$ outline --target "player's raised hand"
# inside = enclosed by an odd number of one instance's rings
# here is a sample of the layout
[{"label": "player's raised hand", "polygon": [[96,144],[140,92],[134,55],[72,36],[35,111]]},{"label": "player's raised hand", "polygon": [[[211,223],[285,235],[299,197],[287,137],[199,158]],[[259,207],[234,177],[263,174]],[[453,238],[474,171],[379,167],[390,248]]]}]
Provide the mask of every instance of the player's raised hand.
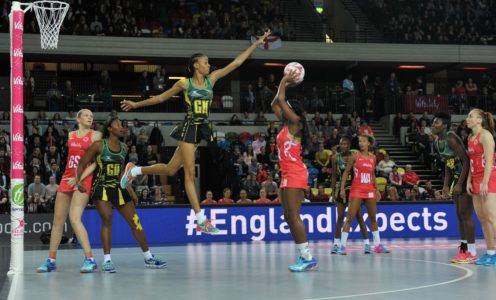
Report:
[{"label": "player's raised hand", "polygon": [[264,40],[271,34],[271,30],[269,29],[266,31],[265,31],[264,35],[258,39],[255,43],[258,45],[260,45],[264,43],[265,42]]},{"label": "player's raised hand", "polygon": [[121,109],[124,111],[129,111],[136,108],[136,102],[132,101],[130,101],[125,99],[123,100],[122,100],[120,104],[121,104]]}]

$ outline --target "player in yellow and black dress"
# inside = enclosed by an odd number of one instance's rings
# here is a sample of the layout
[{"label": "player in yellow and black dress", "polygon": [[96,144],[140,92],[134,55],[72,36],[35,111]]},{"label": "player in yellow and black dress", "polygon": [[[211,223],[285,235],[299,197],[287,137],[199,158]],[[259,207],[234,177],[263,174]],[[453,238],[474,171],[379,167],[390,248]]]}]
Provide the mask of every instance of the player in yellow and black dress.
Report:
[{"label": "player in yellow and black dress", "polygon": [[202,139],[208,141],[212,140],[212,131],[208,119],[210,106],[213,96],[213,87],[218,80],[232,72],[242,64],[258,46],[264,43],[264,39],[271,35],[269,30],[258,40],[225,67],[211,72],[207,55],[199,53],[193,55],[190,59],[188,70],[188,77],[177,82],[169,89],[160,95],[138,102],[123,100],[120,107],[125,111],[164,102],[181,92],[185,93],[185,102],[187,109],[186,120],[172,131],[171,136],[178,141],[178,147],[168,164],[157,164],[147,167],[138,167],[131,163],[127,165],[121,180],[121,187],[124,187],[138,175],[143,174],[163,175],[172,176],[182,167],[184,168],[184,182],[187,195],[197,218],[197,230],[209,234],[215,234],[220,231],[211,224],[200,209],[200,204],[195,185],[195,153],[199,143]]},{"label": "player in yellow and black dress", "polygon": [[[118,140],[124,133],[121,122],[116,116],[107,121],[104,128],[103,139],[92,144],[81,159],[77,171],[77,178],[80,178],[83,171],[83,166],[95,159],[97,166],[93,179],[91,199],[96,205],[97,209],[102,221],[101,235],[104,253],[104,261],[102,265],[102,271],[112,273],[116,271],[111,259],[110,254],[112,235],[112,207],[113,205],[129,225],[135,238],[142,249],[144,255],[146,267],[159,268],[165,268],[166,264],[160,257],[151,255],[143,229],[135,209],[136,196],[130,185],[123,189],[119,185],[120,178],[124,167],[127,152],[126,145]],[[86,192],[84,187],[77,179],[79,191]]]},{"label": "player in yellow and black dress", "polygon": [[[351,138],[347,136],[343,136],[340,140],[339,147],[339,152],[333,155],[331,160],[332,164],[332,170],[331,185],[333,189],[332,193],[337,205],[337,215],[335,229],[335,235],[333,245],[331,249],[331,254],[339,254],[344,255],[346,254],[344,248],[340,244],[341,232],[343,224],[345,211],[348,204],[347,199],[343,199],[339,193],[340,189],[340,181],[343,180],[342,175],[346,167],[347,162],[350,155],[354,150],[350,150],[351,144]],[[361,207],[356,218],[359,224],[364,242],[364,254],[371,254],[372,251],[368,236],[367,228],[363,218]],[[353,177],[350,173],[350,177],[346,179],[346,194],[348,199]]]},{"label": "player in yellow and black dress", "polygon": [[441,112],[434,114],[432,125],[432,133],[438,137],[434,142],[434,146],[437,152],[445,166],[444,178],[443,193],[446,198],[452,197],[455,205],[458,220],[461,242],[458,253],[455,257],[451,258],[451,262],[456,263],[472,263],[478,259],[475,242],[476,234],[473,213],[474,208],[472,197],[467,193],[466,184],[470,167],[470,160],[469,155],[460,137],[454,132],[450,131],[451,125],[451,115]]}]

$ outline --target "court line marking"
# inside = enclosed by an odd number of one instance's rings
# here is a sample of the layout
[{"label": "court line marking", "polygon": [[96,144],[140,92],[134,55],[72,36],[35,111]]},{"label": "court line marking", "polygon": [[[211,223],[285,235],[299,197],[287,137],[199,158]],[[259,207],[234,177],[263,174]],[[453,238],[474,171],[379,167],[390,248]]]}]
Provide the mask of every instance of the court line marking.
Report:
[{"label": "court line marking", "polygon": [[[391,258],[386,258],[392,260],[397,260],[419,262],[443,265],[460,269],[464,270],[466,272],[465,275],[455,279],[438,283],[408,288],[368,293],[357,294],[337,296],[317,298],[308,298],[303,300],[319,300],[342,299],[349,298],[370,296],[388,294],[408,291],[417,290],[435,287],[449,284],[464,280],[472,276],[473,275],[473,271],[463,266],[452,264],[432,261],[411,259]],[[381,259],[386,259],[385,257]]]}]

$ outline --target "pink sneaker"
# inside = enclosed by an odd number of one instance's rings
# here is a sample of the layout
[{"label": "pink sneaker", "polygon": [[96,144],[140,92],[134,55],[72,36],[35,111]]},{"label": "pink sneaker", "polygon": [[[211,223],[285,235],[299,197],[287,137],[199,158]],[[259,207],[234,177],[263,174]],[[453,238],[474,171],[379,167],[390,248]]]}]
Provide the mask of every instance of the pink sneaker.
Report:
[{"label": "pink sneaker", "polygon": [[471,253],[467,251],[467,252],[463,254],[465,254],[465,258],[462,260],[460,260],[456,263],[465,264],[469,264],[473,263],[480,258],[479,257],[478,255],[471,255]]},{"label": "pink sneaker", "polygon": [[389,249],[383,245],[382,244],[378,244],[380,245],[374,246],[373,250],[375,251],[373,252],[380,253],[390,253]]},{"label": "pink sneaker", "polygon": [[465,260],[467,255],[466,255],[467,253],[462,250],[460,246],[459,249],[459,251],[457,255],[456,256],[451,258],[450,261],[453,263],[460,263],[460,262]]}]

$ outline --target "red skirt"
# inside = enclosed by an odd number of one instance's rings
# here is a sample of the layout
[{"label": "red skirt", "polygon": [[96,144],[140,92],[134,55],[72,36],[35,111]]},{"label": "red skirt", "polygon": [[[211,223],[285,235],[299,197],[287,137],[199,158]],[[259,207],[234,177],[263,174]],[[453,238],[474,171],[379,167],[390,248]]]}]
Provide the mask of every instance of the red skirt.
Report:
[{"label": "red skirt", "polygon": [[362,199],[365,200],[371,199],[375,199],[375,188],[372,186],[363,185],[357,186],[353,184],[352,185],[350,191],[349,199],[356,198]]},{"label": "red skirt", "polygon": [[283,172],[281,176],[281,179],[280,188],[294,188],[307,190],[308,186],[308,172],[305,168],[305,170],[297,172]]},{"label": "red skirt", "polygon": [[[483,177],[472,177],[472,193],[474,194],[478,194],[480,193],[480,189],[483,179]],[[496,172],[492,172],[488,183],[488,193],[496,193]]]},{"label": "red skirt", "polygon": [[[71,186],[68,184],[66,178],[70,178],[68,177],[63,176],[63,177],[59,185],[58,192],[61,192],[72,193],[78,189],[77,185]],[[86,189],[86,193],[89,197],[91,193],[92,181],[92,175],[87,176],[82,182],[83,185]]]}]

